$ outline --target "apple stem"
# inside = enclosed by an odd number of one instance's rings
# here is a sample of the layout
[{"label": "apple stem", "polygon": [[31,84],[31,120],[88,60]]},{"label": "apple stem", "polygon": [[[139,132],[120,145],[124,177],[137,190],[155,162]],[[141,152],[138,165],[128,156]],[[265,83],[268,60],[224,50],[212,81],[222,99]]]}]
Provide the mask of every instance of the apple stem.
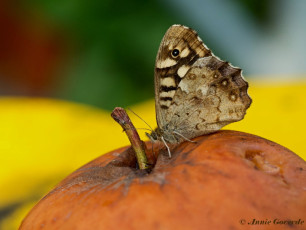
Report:
[{"label": "apple stem", "polygon": [[140,139],[139,135],[126,112],[123,108],[119,107],[116,107],[111,114],[112,118],[121,125],[121,126],[126,133],[128,137],[132,147],[135,153],[139,168],[140,169],[146,169],[144,170],[150,169],[150,165],[147,158],[145,150],[146,148],[144,142],[140,140]]}]

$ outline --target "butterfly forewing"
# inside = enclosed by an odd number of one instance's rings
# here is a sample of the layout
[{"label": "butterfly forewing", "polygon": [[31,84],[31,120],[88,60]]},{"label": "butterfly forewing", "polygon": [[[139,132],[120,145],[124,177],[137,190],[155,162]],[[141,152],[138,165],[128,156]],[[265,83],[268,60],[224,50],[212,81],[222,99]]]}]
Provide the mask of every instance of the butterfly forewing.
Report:
[{"label": "butterfly forewing", "polygon": [[[206,48],[194,30],[180,25],[174,25],[169,28],[161,42],[156,60],[155,73],[155,94],[157,119],[157,123],[160,128],[167,124],[170,120],[166,120],[166,115],[171,104],[174,95],[181,80],[198,58],[211,55],[210,50]],[[178,54],[174,53],[178,50]]]}]

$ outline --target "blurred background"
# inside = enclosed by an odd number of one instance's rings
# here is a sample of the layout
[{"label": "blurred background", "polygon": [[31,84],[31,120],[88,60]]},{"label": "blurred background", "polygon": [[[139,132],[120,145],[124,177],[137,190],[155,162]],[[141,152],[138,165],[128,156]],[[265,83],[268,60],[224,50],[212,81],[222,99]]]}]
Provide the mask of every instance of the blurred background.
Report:
[{"label": "blurred background", "polygon": [[145,1],[136,0],[128,1],[95,0],[91,1],[77,0],[38,0],[16,1],[2,0],[0,4],[0,96],[33,96],[58,98],[87,104],[110,110],[117,106],[126,106],[153,97],[153,72],[156,53],[162,36],[171,24],[183,24],[195,29],[206,44],[220,58],[242,68],[247,77],[271,75],[284,78],[288,74],[297,76],[306,72],[306,47],[305,43],[306,31],[306,2],[302,0],[287,1],[283,0],[238,0],[228,1],[224,0],[212,1],[190,0]]},{"label": "blurred background", "polygon": [[[303,152],[305,142],[303,134],[296,131],[305,126],[298,118],[305,116],[306,61],[306,1],[300,0],[287,1],[283,0],[170,0],[150,1],[132,0],[128,1],[94,0],[30,0],[18,1],[0,0],[0,128],[2,132],[0,136],[0,162],[2,162],[0,181],[0,229],[16,229],[26,212],[53,186],[72,170],[107,151],[128,143],[118,126],[118,139],[113,141],[108,133],[115,125],[109,117],[109,112],[116,106],[126,107],[131,106],[143,118],[151,124],[154,120],[154,90],[153,75],[155,59],[159,44],[166,30],[173,24],[182,24],[195,29],[209,48],[222,59],[242,68],[247,79],[252,83],[250,89],[254,102],[241,126],[229,126],[236,129],[250,132],[278,142],[295,151]],[[287,135],[300,137],[288,141]]]}]

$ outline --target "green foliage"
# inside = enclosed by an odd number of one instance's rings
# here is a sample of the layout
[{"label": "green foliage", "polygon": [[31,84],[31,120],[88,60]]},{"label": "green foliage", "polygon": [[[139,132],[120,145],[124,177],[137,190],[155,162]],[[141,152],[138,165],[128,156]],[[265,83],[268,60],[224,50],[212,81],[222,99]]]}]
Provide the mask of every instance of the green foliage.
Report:
[{"label": "green foliage", "polygon": [[131,1],[113,1],[109,0],[99,1],[70,0],[62,1],[46,0],[44,1],[31,1],[29,5],[34,5],[43,11],[43,15],[52,24],[56,26],[68,37],[69,55],[67,63],[63,63],[63,67],[59,77],[61,84],[57,95],[61,98],[98,106],[107,109],[111,109],[115,106],[125,106],[154,96],[153,82],[155,57],[161,38],[168,27],[176,21],[156,2],[135,0]]}]

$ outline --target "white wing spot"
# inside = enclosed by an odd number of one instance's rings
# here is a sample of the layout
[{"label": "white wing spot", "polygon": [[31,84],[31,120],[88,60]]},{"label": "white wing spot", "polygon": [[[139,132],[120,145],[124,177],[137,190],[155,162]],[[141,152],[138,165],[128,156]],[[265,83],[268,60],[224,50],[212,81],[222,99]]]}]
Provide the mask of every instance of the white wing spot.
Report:
[{"label": "white wing spot", "polygon": [[234,101],[237,99],[237,96],[234,94],[231,94],[230,98],[233,102]]},{"label": "white wing spot", "polygon": [[161,92],[159,96],[162,97],[169,97],[173,98],[174,94],[175,94],[175,90],[170,90],[172,91],[165,92]]},{"label": "white wing spot", "polygon": [[171,103],[171,101],[162,101],[161,99],[160,104],[168,107],[169,107]]},{"label": "white wing spot", "polygon": [[190,51],[188,47],[187,47],[181,51],[180,56],[181,57],[185,57],[189,55]]},{"label": "white wing spot", "polygon": [[182,66],[178,69],[177,73],[181,79],[182,78],[183,78],[187,72],[190,68],[189,66],[184,65]]},{"label": "white wing spot", "polygon": [[164,86],[170,87],[171,86],[176,86],[174,78],[170,77],[165,78],[161,79],[161,85]]},{"label": "white wing spot", "polygon": [[180,86],[181,90],[187,93],[189,93],[189,89],[188,84],[184,83],[184,81],[181,81],[178,86],[179,88]]},{"label": "white wing spot", "polygon": [[177,62],[177,61],[174,60],[170,58],[168,58],[166,59],[161,61],[157,61],[156,66],[161,69],[161,68],[165,68],[170,67],[178,63]]}]

